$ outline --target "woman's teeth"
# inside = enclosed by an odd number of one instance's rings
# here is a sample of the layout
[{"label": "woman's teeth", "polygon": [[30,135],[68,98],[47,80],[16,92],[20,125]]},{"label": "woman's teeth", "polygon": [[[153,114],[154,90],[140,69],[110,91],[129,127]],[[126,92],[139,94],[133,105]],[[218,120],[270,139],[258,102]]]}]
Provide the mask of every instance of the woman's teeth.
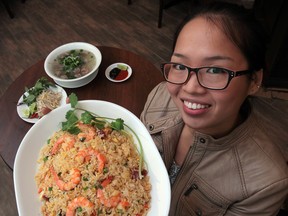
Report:
[{"label": "woman's teeth", "polygon": [[196,103],[192,103],[187,101],[184,101],[184,104],[187,108],[195,110],[196,109],[202,109],[210,107],[208,106],[210,105],[205,105]]}]

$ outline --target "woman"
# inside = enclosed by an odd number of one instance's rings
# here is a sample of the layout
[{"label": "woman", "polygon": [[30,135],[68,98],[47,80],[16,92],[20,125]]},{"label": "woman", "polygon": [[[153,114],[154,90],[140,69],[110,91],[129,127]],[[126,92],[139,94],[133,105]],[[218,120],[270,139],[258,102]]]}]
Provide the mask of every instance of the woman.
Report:
[{"label": "woman", "polygon": [[[171,62],[160,65],[167,82],[159,84],[150,94],[146,103],[141,119],[149,130],[162,156],[170,177],[172,190],[170,214],[175,216],[186,215],[276,215],[280,208],[288,192],[288,171],[286,162],[283,154],[276,145],[288,143],[287,133],[282,129],[283,136],[277,140],[277,136],[269,136],[266,122],[261,117],[263,111],[258,111],[264,104],[256,102],[251,96],[257,92],[262,81],[262,69],[264,65],[264,41],[258,25],[248,11],[238,6],[222,3],[217,3],[194,9],[189,17],[180,28],[176,36]],[[287,112],[283,118],[287,127]],[[277,122],[270,125],[277,126]]]}]

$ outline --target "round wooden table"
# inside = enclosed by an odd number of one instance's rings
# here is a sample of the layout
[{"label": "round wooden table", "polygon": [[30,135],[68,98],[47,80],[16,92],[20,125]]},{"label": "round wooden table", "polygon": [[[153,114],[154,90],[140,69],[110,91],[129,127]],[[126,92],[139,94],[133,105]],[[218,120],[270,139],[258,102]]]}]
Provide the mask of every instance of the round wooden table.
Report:
[{"label": "round wooden table", "polygon": [[[116,48],[101,46],[98,47],[102,54],[102,60],[98,74],[94,80],[83,87],[71,89],[65,88],[67,95],[73,92],[77,95],[79,100],[93,99],[98,100],[103,100],[115,103],[124,107],[139,117],[143,108],[149,92],[160,82],[164,80],[159,69],[158,69],[151,63],[142,57],[126,50]],[[23,138],[32,125],[22,120],[17,113],[16,106],[19,99],[24,92],[26,87],[32,87],[39,78],[44,76],[49,79],[44,70],[44,61],[43,59],[22,73],[9,87],[0,100],[0,153],[4,160],[12,170],[17,150]],[[123,62],[130,65],[133,71],[132,75],[127,81],[120,83],[115,83],[108,80],[105,76],[105,70],[111,63]]]}]

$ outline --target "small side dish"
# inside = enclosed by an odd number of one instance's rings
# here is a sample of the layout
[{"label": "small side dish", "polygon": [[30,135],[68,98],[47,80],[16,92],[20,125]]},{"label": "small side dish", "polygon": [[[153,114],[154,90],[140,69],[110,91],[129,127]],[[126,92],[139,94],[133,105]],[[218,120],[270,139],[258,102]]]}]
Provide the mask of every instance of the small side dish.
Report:
[{"label": "small side dish", "polygon": [[20,98],[17,105],[17,111],[19,116],[24,120],[31,123],[35,123],[39,119],[53,110],[60,106],[64,104],[67,96],[65,91],[60,87],[48,81],[44,76],[36,81],[35,85],[31,88],[25,87],[25,92]]},{"label": "small side dish", "polygon": [[132,69],[131,68],[128,64],[122,63],[116,63],[111,65],[106,69],[105,74],[108,79],[113,82],[122,82],[126,80],[130,77],[132,73]]}]

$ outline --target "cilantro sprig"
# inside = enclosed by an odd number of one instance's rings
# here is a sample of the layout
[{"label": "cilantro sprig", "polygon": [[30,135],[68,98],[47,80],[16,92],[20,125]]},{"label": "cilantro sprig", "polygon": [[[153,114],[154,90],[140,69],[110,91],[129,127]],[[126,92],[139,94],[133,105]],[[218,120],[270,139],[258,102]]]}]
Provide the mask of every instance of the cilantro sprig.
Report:
[{"label": "cilantro sprig", "polygon": [[[119,118],[115,119],[114,118],[98,116],[98,115],[94,113],[81,108],[77,108],[78,99],[75,93],[71,93],[69,96],[69,100],[71,105],[71,109],[67,112],[65,116],[66,120],[65,122],[62,122],[62,129],[63,131],[67,131],[72,134],[76,134],[76,135],[82,131],[77,127],[77,123],[80,121],[84,123],[85,124],[90,124],[100,129],[102,129],[106,126],[110,126],[113,130],[120,131],[128,135],[130,135],[130,133],[125,130],[124,127],[128,128],[131,133],[136,137],[137,141],[139,144],[139,150],[138,150],[140,157],[138,171],[139,179],[143,179],[142,171],[144,160],[144,156],[142,144],[139,137],[138,136],[134,130],[126,124],[125,124],[123,119]],[[78,111],[82,111],[80,118],[78,117],[77,112]]]},{"label": "cilantro sprig", "polygon": [[58,58],[58,62],[62,65],[62,69],[66,74],[69,78],[75,78],[74,70],[81,67],[84,63],[83,58],[82,60],[81,54],[83,51],[83,49],[79,49],[81,50],[71,50],[67,55]]},{"label": "cilantro sprig", "polygon": [[18,106],[24,104],[28,106],[28,108],[23,111],[23,113],[24,117],[29,118],[37,118],[39,117],[37,113],[37,102],[36,102],[38,97],[43,91],[48,89],[50,87],[55,87],[57,86],[53,83],[48,81],[46,77],[41,77],[41,78],[37,80],[33,87],[30,88],[26,87],[25,88],[25,92],[23,95],[23,100],[17,104]]},{"label": "cilantro sprig", "polygon": [[29,87],[25,87],[25,92],[28,94],[24,94],[23,97],[23,103],[28,105],[28,106],[35,102],[36,102],[37,97],[45,90],[49,88],[50,86],[55,87],[55,84],[51,82],[50,82],[46,79],[48,78],[42,77],[41,78],[37,80],[34,86],[35,87],[27,88]]},{"label": "cilantro sprig", "polygon": [[[81,132],[79,128],[77,127],[77,123],[80,121],[84,123],[85,124],[90,124],[97,127],[97,128],[102,129],[107,125],[108,126],[115,130],[119,131],[124,130],[124,122],[121,118],[115,119],[110,118],[106,117],[101,117],[89,111],[79,108],[76,107],[77,103],[78,103],[78,99],[75,93],[73,93],[69,95],[69,99],[71,106],[72,109],[68,111],[67,112],[65,116],[66,120],[65,122],[62,122],[62,130],[67,131],[72,134],[76,134],[76,135]],[[75,111],[79,111],[77,110],[83,111],[80,117],[80,119]],[[108,120],[113,120],[110,122],[106,120]]]}]

